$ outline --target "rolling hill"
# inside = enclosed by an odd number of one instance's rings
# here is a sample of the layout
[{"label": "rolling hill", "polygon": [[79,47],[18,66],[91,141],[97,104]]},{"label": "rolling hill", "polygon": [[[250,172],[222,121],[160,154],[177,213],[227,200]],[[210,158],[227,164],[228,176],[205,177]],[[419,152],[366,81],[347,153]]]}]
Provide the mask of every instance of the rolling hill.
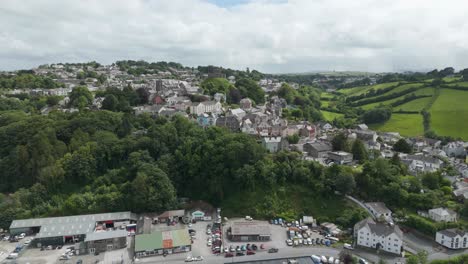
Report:
[{"label": "rolling hill", "polygon": [[[340,100],[355,109],[360,108],[367,111],[379,107],[391,107],[393,114],[391,119],[384,123],[371,125],[370,127],[379,131],[394,131],[406,136],[419,136],[424,134],[423,118],[421,112],[426,109],[430,114],[430,129],[440,136],[448,136],[468,140],[468,96],[468,82],[463,82],[458,77],[445,78],[440,86],[435,86],[432,81],[427,80],[419,82],[393,82],[385,83],[369,86],[362,86],[337,90],[336,94]],[[326,119],[330,120],[340,115],[333,113],[322,111]],[[328,101],[321,106],[325,108],[331,105]],[[330,100],[331,96],[328,93],[325,100]]]}]

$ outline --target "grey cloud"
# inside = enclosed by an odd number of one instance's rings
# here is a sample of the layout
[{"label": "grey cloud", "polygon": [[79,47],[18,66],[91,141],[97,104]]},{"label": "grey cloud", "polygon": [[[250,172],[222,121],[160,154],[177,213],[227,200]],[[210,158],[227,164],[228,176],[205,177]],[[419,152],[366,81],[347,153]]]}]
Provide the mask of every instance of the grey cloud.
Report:
[{"label": "grey cloud", "polygon": [[172,60],[191,66],[211,64],[242,69],[246,67],[254,68],[267,72],[302,72],[314,70],[341,70],[378,71],[415,70],[444,67],[449,65],[458,68],[468,67],[468,25],[464,13],[468,5],[467,1],[407,0],[358,0],[354,1],[336,0],[252,1],[227,8],[220,7],[203,0],[108,0],[92,1],[56,0],[1,0],[0,5],[0,23],[3,27],[0,33],[0,69],[6,70],[36,66],[44,63],[97,60],[105,64],[121,59]]}]

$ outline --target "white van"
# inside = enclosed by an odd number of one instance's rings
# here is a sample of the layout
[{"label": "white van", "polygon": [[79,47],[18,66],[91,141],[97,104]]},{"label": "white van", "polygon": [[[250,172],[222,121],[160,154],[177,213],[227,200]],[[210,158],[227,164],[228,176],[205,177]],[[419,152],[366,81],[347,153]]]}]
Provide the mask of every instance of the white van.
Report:
[{"label": "white van", "polygon": [[7,258],[8,259],[14,259],[18,258],[19,254],[17,253],[10,253]]}]

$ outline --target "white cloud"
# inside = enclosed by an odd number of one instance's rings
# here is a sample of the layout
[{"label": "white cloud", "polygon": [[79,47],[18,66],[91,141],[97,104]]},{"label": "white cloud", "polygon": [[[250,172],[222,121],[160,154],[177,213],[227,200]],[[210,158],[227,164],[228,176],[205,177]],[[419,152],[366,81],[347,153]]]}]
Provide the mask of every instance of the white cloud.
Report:
[{"label": "white cloud", "polygon": [[457,68],[468,67],[468,22],[464,13],[468,6],[468,2],[461,0],[446,1],[430,0],[303,0],[277,1],[252,1],[224,8],[203,0],[79,0],[1,0],[0,5],[0,59],[0,70],[32,67],[43,63],[97,60],[103,63],[109,63],[121,59],[136,59],[177,61],[190,66],[213,64],[242,69],[246,67],[254,68],[267,72],[294,72],[316,70],[363,70],[374,71],[417,70],[453,66]]}]

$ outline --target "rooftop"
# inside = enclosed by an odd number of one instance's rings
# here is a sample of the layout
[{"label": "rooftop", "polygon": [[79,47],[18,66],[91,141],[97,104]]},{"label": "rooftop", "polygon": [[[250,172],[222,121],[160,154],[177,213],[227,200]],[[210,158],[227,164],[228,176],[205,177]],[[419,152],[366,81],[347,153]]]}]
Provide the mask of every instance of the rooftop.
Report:
[{"label": "rooftop", "polygon": [[150,234],[146,234],[136,235],[135,240],[135,252],[144,251],[152,251],[156,249],[166,249],[182,246],[186,246],[191,245],[191,241],[187,229],[179,229],[178,230],[164,231],[156,231]]},{"label": "rooftop", "polygon": [[125,230],[117,230],[113,231],[104,231],[89,233],[86,235],[85,242],[90,241],[102,240],[107,239],[117,238],[122,237],[126,237],[127,235],[127,231]]},{"label": "rooftop", "polygon": [[38,218],[18,220],[14,220],[10,226],[10,230],[17,228],[25,228],[40,227],[40,231],[36,236],[36,238],[41,238],[63,236],[79,235],[93,232],[97,222],[101,222],[119,220],[124,220],[131,219],[136,220],[136,217],[133,213],[129,212],[104,213],[100,214],[81,215],[60,217]]},{"label": "rooftop", "polygon": [[385,204],[381,202],[368,202],[370,203],[365,203],[366,206],[371,209],[378,213],[383,214],[391,213],[391,211],[387,208]]},{"label": "rooftop", "polygon": [[381,223],[376,222],[371,218],[369,217],[355,224],[355,230],[359,230],[364,227],[367,226],[371,232],[377,235],[378,236],[385,236],[385,237],[394,233],[401,239],[403,238],[403,234],[400,228],[396,225],[392,225]]},{"label": "rooftop", "polygon": [[438,233],[440,233],[444,235],[445,236],[452,237],[456,237],[458,235],[463,237],[464,236],[468,233],[467,232],[459,229],[454,228],[452,229],[448,229],[439,231]]},{"label": "rooftop", "polygon": [[267,236],[271,235],[270,229],[268,225],[259,224],[255,222],[234,222],[232,226],[232,235],[267,235]]}]

